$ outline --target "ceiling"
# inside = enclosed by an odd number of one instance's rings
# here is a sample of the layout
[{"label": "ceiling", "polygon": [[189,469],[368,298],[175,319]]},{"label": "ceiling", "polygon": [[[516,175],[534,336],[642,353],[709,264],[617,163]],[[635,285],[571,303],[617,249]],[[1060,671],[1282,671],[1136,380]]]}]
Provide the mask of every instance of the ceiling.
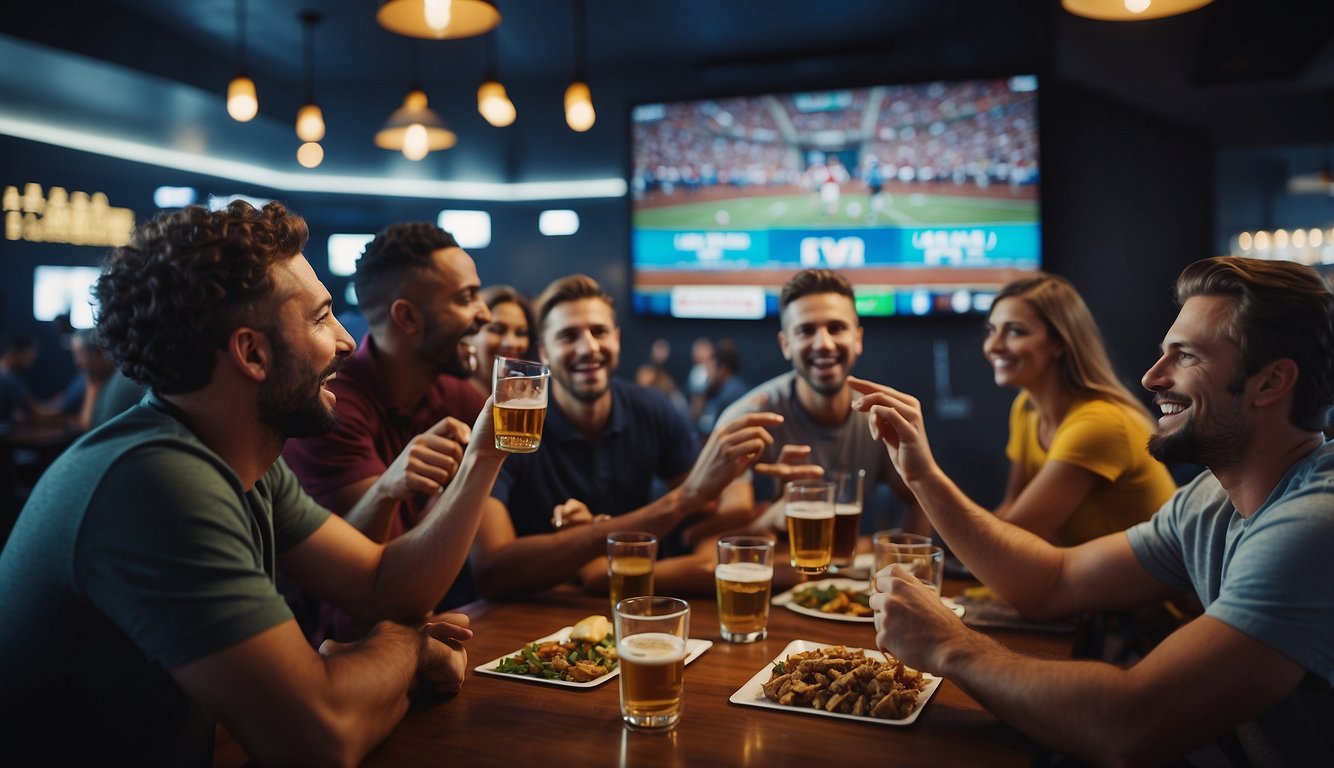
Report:
[{"label": "ceiling", "polygon": [[[1334,141],[1334,3],[1302,0],[1219,0],[1198,12],[1167,20],[1121,24],[1073,18],[1051,0],[587,0],[589,80],[600,117],[592,131],[578,135],[563,125],[562,92],[575,69],[572,0],[495,0],[504,20],[493,34],[500,77],[518,108],[518,122],[506,129],[491,128],[476,114],[475,91],[486,69],[488,38],[418,42],[387,32],[375,23],[376,0],[247,0],[246,64],[260,91],[260,118],[242,125],[226,117],[225,87],[238,68],[236,0],[40,0],[0,17],[0,132],[59,143],[91,134],[127,142],[108,151],[133,157],[133,147],[156,147],[272,172],[275,186],[337,175],[368,179],[491,183],[614,179],[625,173],[625,114],[636,102],[731,94],[757,89],[792,90],[1035,71],[1054,82],[1095,92],[1171,121],[1197,127],[1221,147]],[[416,47],[416,78],[459,138],[459,146],[415,164],[372,144],[371,137],[414,80],[412,48]],[[323,14],[315,33],[315,92],[329,125],[324,166],[312,172],[298,168],[292,122],[304,96],[300,13],[308,8]]]}]

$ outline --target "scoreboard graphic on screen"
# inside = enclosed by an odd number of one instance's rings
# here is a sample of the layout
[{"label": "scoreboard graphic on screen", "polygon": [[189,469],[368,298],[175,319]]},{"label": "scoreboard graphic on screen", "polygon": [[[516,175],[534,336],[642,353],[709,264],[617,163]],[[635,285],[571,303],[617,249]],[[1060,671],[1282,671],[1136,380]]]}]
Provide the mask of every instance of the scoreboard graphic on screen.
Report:
[{"label": "scoreboard graphic on screen", "polygon": [[762,318],[776,313],[778,290],[792,274],[807,267],[833,268],[845,274],[857,289],[859,311],[865,315],[921,315],[985,311],[1000,285],[1041,267],[1036,81],[1032,76],[999,80],[881,87],[820,93],[774,95],[638,106],[633,112],[632,243],[634,308],[641,314],[687,317]]}]

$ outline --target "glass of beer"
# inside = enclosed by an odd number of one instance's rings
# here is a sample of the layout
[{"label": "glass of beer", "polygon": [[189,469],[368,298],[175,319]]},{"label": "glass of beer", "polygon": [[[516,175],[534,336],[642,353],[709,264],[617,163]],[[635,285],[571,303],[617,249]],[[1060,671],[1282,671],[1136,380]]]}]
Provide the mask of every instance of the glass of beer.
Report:
[{"label": "glass of beer", "polygon": [[690,608],[687,602],[677,598],[646,596],[628,598],[619,602],[614,608],[614,625],[620,671],[620,693],[622,720],[634,729],[665,730],[673,728],[682,715],[684,667],[689,629]]},{"label": "glass of beer", "polygon": [[715,578],[721,634],[723,639],[730,642],[747,643],[766,638],[773,571],[772,561],[774,549],[773,541],[765,537],[736,535],[722,538],[717,542],[717,564],[715,568]]},{"label": "glass of beer", "polygon": [[614,611],[618,602],[626,598],[653,595],[653,571],[657,553],[658,539],[652,533],[633,531],[623,531],[607,535],[607,552],[610,602]]},{"label": "glass of beer", "polygon": [[944,561],[944,549],[934,544],[930,537],[896,530],[878,531],[873,536],[874,567],[870,579],[871,591],[877,591],[876,578],[880,571],[894,564],[899,564],[940,594],[943,583]]},{"label": "glass of beer", "polygon": [[834,499],[835,483],[827,481],[799,481],[786,484],[784,491],[785,512],[789,541],[791,566],[799,572],[813,574],[825,572],[830,564],[833,546],[835,515]]},{"label": "glass of beer", "polygon": [[834,541],[830,564],[830,571],[848,568],[852,565],[858,541],[862,511],[865,473],[864,468],[848,471],[836,471],[830,476],[830,480],[835,483],[835,510]]},{"label": "glass of beer", "polygon": [[537,362],[497,356],[493,364],[494,425],[496,449],[514,453],[534,453],[540,445],[546,414],[550,373],[547,366]]}]

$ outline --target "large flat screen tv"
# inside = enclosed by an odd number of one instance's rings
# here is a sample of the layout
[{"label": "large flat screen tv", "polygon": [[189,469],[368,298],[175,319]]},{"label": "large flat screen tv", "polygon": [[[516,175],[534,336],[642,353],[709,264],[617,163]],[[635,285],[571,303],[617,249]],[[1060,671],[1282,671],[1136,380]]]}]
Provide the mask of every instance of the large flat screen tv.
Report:
[{"label": "large flat screen tv", "polygon": [[791,274],[808,267],[837,268],[855,285],[861,315],[923,315],[983,312],[1002,283],[1041,267],[1039,143],[1036,76],[1000,78],[643,104],[631,110],[632,307],[641,315],[706,318],[761,318],[777,314],[778,291]]}]

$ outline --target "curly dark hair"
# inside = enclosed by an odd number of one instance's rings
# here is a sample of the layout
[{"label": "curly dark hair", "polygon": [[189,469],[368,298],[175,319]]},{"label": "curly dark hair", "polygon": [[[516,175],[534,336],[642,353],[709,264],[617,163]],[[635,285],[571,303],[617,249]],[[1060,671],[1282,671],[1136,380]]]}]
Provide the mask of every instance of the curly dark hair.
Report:
[{"label": "curly dark hair", "polygon": [[390,306],[411,278],[431,274],[434,267],[433,253],[443,249],[460,247],[451,234],[431,223],[420,221],[394,223],[381,230],[369,244],[357,262],[353,280],[359,305],[368,322],[377,324],[385,317]]},{"label": "curly dark hair", "polygon": [[235,328],[246,323],[268,331],[277,319],[271,265],[302,253],[309,233],[305,221],[275,201],[258,210],[241,200],[213,213],[197,205],[163,215],[136,228],[127,244],[110,251],[93,291],[99,306],[96,320],[98,335],[108,353],[121,367],[127,376],[164,395],[197,391],[211,381],[216,355]]},{"label": "curly dark hair", "polygon": [[1175,286],[1178,305],[1195,296],[1229,296],[1235,303],[1225,331],[1229,339],[1240,346],[1241,369],[1228,388],[1239,393],[1245,379],[1273,360],[1290,357],[1300,371],[1294,390],[1291,422],[1301,430],[1320,431],[1329,423],[1329,412],[1334,399],[1334,316],[1334,291],[1314,269],[1296,263],[1227,256],[1200,260],[1186,267]]}]

